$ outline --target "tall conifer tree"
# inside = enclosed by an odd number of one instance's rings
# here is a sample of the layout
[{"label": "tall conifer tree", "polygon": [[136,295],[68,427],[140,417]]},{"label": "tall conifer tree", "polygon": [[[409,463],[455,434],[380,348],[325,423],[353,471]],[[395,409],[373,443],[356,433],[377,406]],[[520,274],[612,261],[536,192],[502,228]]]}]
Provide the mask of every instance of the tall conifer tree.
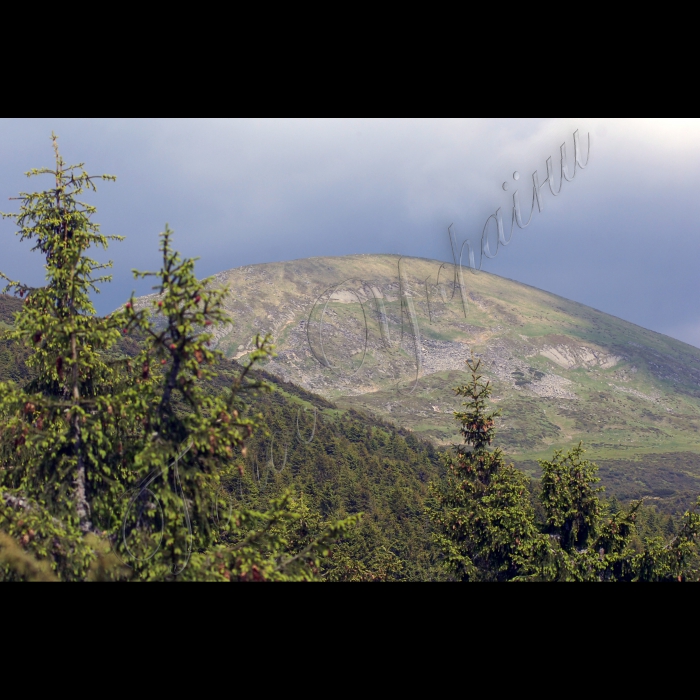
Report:
[{"label": "tall conifer tree", "polygon": [[445,460],[447,475],[445,481],[431,487],[433,500],[428,511],[435,528],[435,539],[452,574],[462,581],[494,580],[501,581],[512,579],[521,573],[536,532],[533,509],[530,505],[527,478],[511,464],[507,464],[500,448],[489,450],[495,434],[495,419],[500,412],[487,412],[487,401],[491,393],[490,383],[479,374],[481,359],[467,361],[472,381],[454,390],[456,394],[466,397],[464,412],[455,412],[455,417],[460,423],[464,444],[455,447]]}]

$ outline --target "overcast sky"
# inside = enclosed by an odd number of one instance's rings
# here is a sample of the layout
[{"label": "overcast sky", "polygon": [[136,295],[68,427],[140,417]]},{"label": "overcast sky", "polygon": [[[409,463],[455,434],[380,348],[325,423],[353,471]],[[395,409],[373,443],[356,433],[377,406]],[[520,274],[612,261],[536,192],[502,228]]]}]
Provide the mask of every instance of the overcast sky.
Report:
[{"label": "overcast sky", "polygon": [[[515,229],[512,244],[484,263],[484,269],[567,297],[700,347],[700,230],[694,212],[700,162],[700,119],[566,119],[347,120],[3,119],[0,123],[0,209],[14,212],[18,203],[6,201],[21,190],[51,187],[50,178],[28,180],[22,174],[31,167],[52,166],[51,131],[57,132],[65,160],[85,163],[90,174],[116,174],[117,183],[105,183],[87,200],[96,205],[103,234],[125,234],[126,242],[113,244],[108,255],[115,263],[114,280],[95,301],[99,312],[106,313],[127,299],[132,289],[146,294],[148,285],[133,280],[130,269],[158,269],[158,235],[167,221],[176,233],[175,243],[184,255],[201,257],[196,271],[202,277],[237,266],[313,256],[364,253],[392,253],[451,260],[447,228],[453,222],[460,246],[465,237],[478,245],[485,220],[501,206],[508,229],[513,191],[519,191],[524,217],[529,214],[534,170],[542,181],[547,177],[546,160],[551,155],[558,187],[561,143],[566,143],[570,170],[573,164],[573,132],[578,128],[584,148],[590,132],[591,162],[553,198],[546,184],[541,190],[544,211],[535,213],[528,229]],[[0,271],[31,284],[42,283],[41,260],[16,239],[12,221],[0,222]]]}]

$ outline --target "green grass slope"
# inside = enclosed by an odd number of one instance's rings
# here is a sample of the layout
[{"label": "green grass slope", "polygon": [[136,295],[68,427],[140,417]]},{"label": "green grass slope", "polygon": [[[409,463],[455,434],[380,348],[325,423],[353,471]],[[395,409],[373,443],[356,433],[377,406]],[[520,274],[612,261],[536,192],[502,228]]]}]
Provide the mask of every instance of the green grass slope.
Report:
[{"label": "green grass slope", "polygon": [[[483,359],[484,372],[495,385],[494,401],[503,410],[498,437],[510,456],[529,472],[536,474],[536,460],[583,439],[590,457],[602,465],[606,483],[622,493],[668,500],[700,488],[700,349],[575,302],[493,274],[464,272],[464,299],[454,284],[454,267],[437,261],[388,255],[357,255],[332,258],[315,258],[242,267],[217,274],[215,284],[228,284],[232,290],[227,305],[235,323],[218,331],[218,346],[232,359],[246,356],[255,332],[272,332],[279,356],[266,367],[271,374],[336,402],[339,406],[371,412],[441,446],[459,440],[452,412],[460,406],[451,389],[465,378],[464,361],[472,352]],[[407,309],[407,303],[414,307],[419,343]],[[679,476],[669,476],[670,463]],[[401,295],[412,300],[401,304]]]},{"label": "green grass slope", "polygon": [[[499,442],[511,458],[530,474],[537,475],[537,460],[583,439],[590,457],[600,465],[604,486],[622,498],[646,496],[665,508],[678,508],[700,489],[700,349],[553,294],[487,273],[464,272],[464,296],[454,285],[454,268],[438,261],[389,255],[359,255],[330,258],[315,258],[241,267],[217,274],[214,282],[232,288],[226,304],[233,322],[216,330],[218,347],[231,359],[245,359],[256,333],[273,333],[279,354],[265,369],[273,376],[333,402],[340,409],[354,409],[396,425],[440,447],[460,440],[452,412],[460,407],[452,389],[466,379],[464,360],[472,354],[482,358],[484,372],[494,384],[494,403],[503,410],[499,425]],[[15,350],[0,344],[0,374],[27,372]],[[0,306],[0,325],[11,321],[11,306],[20,302],[5,299]],[[416,312],[413,322],[407,312],[408,305]],[[139,305],[151,302],[152,296],[140,298]]]}]

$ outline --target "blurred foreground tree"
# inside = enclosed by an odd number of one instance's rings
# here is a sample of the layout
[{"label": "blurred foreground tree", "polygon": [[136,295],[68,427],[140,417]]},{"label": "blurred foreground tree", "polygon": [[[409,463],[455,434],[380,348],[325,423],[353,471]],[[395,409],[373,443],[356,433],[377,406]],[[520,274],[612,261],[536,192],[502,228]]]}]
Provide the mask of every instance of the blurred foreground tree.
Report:
[{"label": "blurred foreground tree", "polygon": [[[51,578],[79,580],[98,578],[265,580],[313,578],[330,543],[353,525],[357,518],[318,526],[315,537],[297,538],[302,512],[290,494],[283,494],[264,511],[232,509],[226,491],[227,475],[240,466],[246,442],[258,426],[254,419],[241,417],[244,392],[266,387],[249,379],[249,369],[272,353],[271,338],[259,338],[247,364],[224,396],[209,396],[201,382],[214,376],[222,354],[210,349],[213,327],[231,322],[222,307],[228,289],[212,289],[211,280],[196,280],[193,259],[182,260],[171,246],[171,230],[161,233],[162,269],[134,275],[157,278],[152,305],[138,308],[134,296],[123,308],[105,318],[97,317],[89,295],[111,278],[100,273],[112,263],[100,264],[86,255],[90,248],[105,248],[117,236],[103,236],[92,219],[95,208],[76,199],[85,190],[95,190],[96,179],[113,180],[114,176],[89,176],[81,164],[65,165],[53,136],[56,169],[34,169],[27,176],[49,174],[56,180],[53,189],[20,195],[20,213],[2,215],[16,219],[21,240],[30,240],[45,260],[46,285],[36,289],[5,277],[8,291],[25,300],[7,339],[31,350],[27,363],[34,375],[22,384],[0,382],[0,579]],[[135,357],[118,353],[119,338],[131,334],[140,340]]]}]

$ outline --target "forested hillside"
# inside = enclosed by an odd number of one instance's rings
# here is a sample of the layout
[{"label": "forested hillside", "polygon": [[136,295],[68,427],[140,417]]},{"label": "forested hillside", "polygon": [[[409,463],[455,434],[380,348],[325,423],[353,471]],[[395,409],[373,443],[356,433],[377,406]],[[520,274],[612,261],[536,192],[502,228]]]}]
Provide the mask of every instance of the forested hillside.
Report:
[{"label": "forested hillside", "polygon": [[[359,525],[336,544],[317,572],[323,580],[354,581],[429,580],[450,579],[442,564],[442,558],[433,541],[433,529],[426,514],[430,482],[438,483],[445,478],[445,467],[439,451],[431,443],[368,414],[336,407],[332,402],[260,370],[250,378],[264,382],[270,389],[251,391],[240,405],[244,414],[256,418],[261,428],[249,441],[246,457],[240,469],[226,479],[225,486],[231,508],[249,507],[263,510],[287,489],[297,494],[305,505],[310,530],[322,523],[362,513]],[[678,529],[677,521],[653,507],[642,507],[637,511],[638,547],[646,536],[670,537]],[[27,351],[5,340],[6,359],[0,380],[30,376],[23,362]],[[243,370],[237,362],[221,359],[216,378],[206,384],[206,392],[221,395]],[[122,337],[110,354],[135,358],[142,350],[144,338],[137,333]],[[3,296],[0,300],[5,325],[11,326],[13,312],[21,309],[21,301]],[[531,499],[539,523],[544,523],[545,515],[538,506],[539,482],[530,482]],[[614,497],[604,508],[614,515],[630,500]],[[225,523],[227,513],[224,507],[215,517]]]},{"label": "forested hillside", "polygon": [[3,337],[3,332],[13,325],[14,314],[21,309],[21,301],[0,293],[0,381],[9,380],[20,382],[26,380],[30,377],[30,372],[25,363],[29,353],[29,349],[18,344],[10,341]]},{"label": "forested hillside", "polygon": [[232,492],[245,501],[256,503],[289,486],[305,496],[311,509],[327,519],[339,519],[354,513],[363,513],[358,529],[335,548],[330,558],[342,568],[333,570],[329,577],[371,580],[377,578],[421,580],[439,578],[441,573],[432,550],[430,527],[424,512],[428,483],[441,475],[438,454],[430,442],[418,440],[408,432],[353,411],[341,411],[323,400],[291,385],[272,384],[276,388],[271,394],[260,394],[250,402],[248,411],[260,413],[265,432],[253,437],[249,446],[245,472],[232,487]]},{"label": "forested hillside", "polygon": [[[359,513],[364,514],[357,528],[334,547],[323,571],[323,577],[332,580],[437,580],[445,575],[438,563],[431,537],[431,529],[424,511],[429,482],[441,477],[440,454],[430,442],[418,439],[409,431],[354,410],[341,410],[331,402],[300,387],[278,379],[264,371],[254,371],[250,376],[265,383],[270,389],[248,393],[241,405],[244,416],[255,417],[261,428],[250,439],[242,472],[228,481],[227,486],[234,504],[262,508],[288,488],[302,496],[311,512],[323,520],[333,520]],[[222,359],[218,367],[218,375],[206,388],[213,394],[223,393],[243,370],[236,361]],[[116,350],[135,357],[141,346],[136,337],[120,339]]]},{"label": "forested hillside", "polygon": [[[429,481],[440,477],[439,454],[430,442],[417,439],[408,431],[351,410],[339,410],[334,404],[295,385],[279,381],[265,372],[256,372],[251,378],[262,380],[270,387],[270,391],[259,390],[246,396],[244,415],[257,416],[261,429],[249,441],[244,469],[226,483],[234,505],[263,509],[288,487],[301,496],[312,514],[320,520],[342,519],[348,515],[363,513],[359,526],[336,546],[321,573],[328,580],[435,580],[444,575],[437,562],[424,509]],[[0,381],[26,379],[31,375],[23,362],[29,351],[15,342],[3,340],[3,363],[0,367]],[[243,369],[236,362],[222,360],[217,377],[205,386],[210,394],[222,394]],[[110,354],[114,357],[136,357],[143,349],[143,336],[135,333],[121,338]],[[21,309],[22,301],[2,295],[0,301],[3,322],[8,329],[11,325],[13,313]]]}]

